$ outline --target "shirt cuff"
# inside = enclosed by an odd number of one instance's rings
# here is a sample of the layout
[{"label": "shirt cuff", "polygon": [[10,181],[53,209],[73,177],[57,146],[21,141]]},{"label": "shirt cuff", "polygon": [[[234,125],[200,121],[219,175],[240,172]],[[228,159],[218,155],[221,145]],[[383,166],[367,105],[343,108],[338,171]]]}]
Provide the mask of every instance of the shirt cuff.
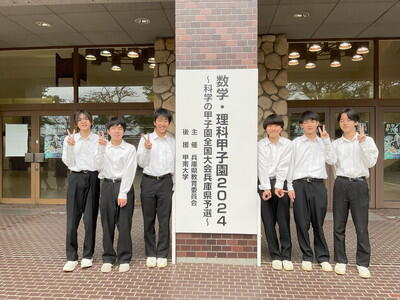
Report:
[{"label": "shirt cuff", "polygon": [[289,182],[287,183],[288,191],[293,191],[294,189],[293,190],[293,186],[292,182]]},{"label": "shirt cuff", "polygon": [[260,190],[266,190],[266,189],[270,190],[271,188],[270,184],[260,184],[259,187]]},{"label": "shirt cuff", "polygon": [[284,183],[283,181],[279,180],[280,181],[277,180],[275,184],[275,189],[279,188],[277,189],[283,189]]},{"label": "shirt cuff", "polygon": [[118,199],[127,199],[127,193],[122,193],[121,191],[118,195]]}]

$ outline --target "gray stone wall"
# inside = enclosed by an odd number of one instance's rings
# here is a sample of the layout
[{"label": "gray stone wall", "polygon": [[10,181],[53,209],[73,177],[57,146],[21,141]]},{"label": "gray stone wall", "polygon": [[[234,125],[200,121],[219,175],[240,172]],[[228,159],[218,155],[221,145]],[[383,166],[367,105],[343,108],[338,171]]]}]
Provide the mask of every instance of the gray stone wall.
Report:
[{"label": "gray stone wall", "polygon": [[[288,90],[286,87],[288,80],[287,76],[288,60],[288,43],[285,35],[264,35],[258,37],[258,69],[259,73],[258,88],[258,138],[261,139],[264,135],[264,130],[262,126],[263,120],[270,114],[275,113],[283,117],[285,125],[285,130],[281,135],[288,136],[286,131],[288,124],[287,106]],[[154,105],[155,109],[162,107],[172,111],[175,119],[175,43],[174,39],[158,39],[155,43],[155,52],[156,66],[154,70],[153,86],[154,98]],[[169,129],[171,133],[175,134],[175,122],[173,121]]]},{"label": "gray stone wall", "polygon": [[275,113],[283,117],[285,125],[285,130],[282,134],[283,136],[287,136],[286,130],[288,125],[287,106],[288,90],[286,87],[288,80],[287,74],[288,60],[288,43],[285,35],[264,35],[258,37],[258,69],[259,73],[258,92],[258,136],[260,140],[264,136],[263,121],[270,114]]},{"label": "gray stone wall", "polygon": [[173,114],[173,120],[169,128],[169,133],[175,134],[175,63],[175,39],[158,39],[155,43],[155,54],[156,66],[154,69],[153,88],[154,96],[154,109],[163,108],[170,110]]}]

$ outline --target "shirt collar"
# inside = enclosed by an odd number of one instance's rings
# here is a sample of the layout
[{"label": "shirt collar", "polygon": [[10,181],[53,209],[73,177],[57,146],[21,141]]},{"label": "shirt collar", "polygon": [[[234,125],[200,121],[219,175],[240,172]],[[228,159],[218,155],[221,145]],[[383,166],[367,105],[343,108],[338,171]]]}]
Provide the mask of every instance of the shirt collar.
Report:
[{"label": "shirt collar", "polygon": [[357,131],[356,133],[353,137],[353,138],[349,140],[350,139],[346,139],[342,134],[341,141],[342,142],[352,142],[356,140],[357,140],[358,135]]},{"label": "shirt collar", "polygon": [[112,145],[111,141],[109,141],[107,142],[107,146],[112,147],[118,148],[119,147],[124,149],[128,147],[128,143],[124,140],[122,140],[122,141],[119,145],[115,146]]},{"label": "shirt collar", "polygon": [[[273,143],[269,140],[268,135],[265,140],[267,145],[269,144],[273,144],[275,143]],[[283,137],[279,137],[278,143],[275,144],[281,144],[285,143],[284,142],[282,138]]]},{"label": "shirt collar", "polygon": [[78,141],[79,139],[86,140],[90,140],[92,141],[98,136],[91,131],[88,137],[87,138],[83,138],[80,134],[80,132],[77,132],[75,137]]},{"label": "shirt collar", "polygon": [[299,139],[301,140],[299,141],[305,142],[309,141],[310,142],[318,142],[320,138],[319,138],[317,135],[315,139],[310,139],[304,135],[302,135]]},{"label": "shirt collar", "polygon": [[153,131],[150,135],[150,136],[153,140],[157,139],[166,138],[166,140],[169,136],[169,134],[168,131],[164,137],[162,137],[158,136],[156,132],[157,131]]}]

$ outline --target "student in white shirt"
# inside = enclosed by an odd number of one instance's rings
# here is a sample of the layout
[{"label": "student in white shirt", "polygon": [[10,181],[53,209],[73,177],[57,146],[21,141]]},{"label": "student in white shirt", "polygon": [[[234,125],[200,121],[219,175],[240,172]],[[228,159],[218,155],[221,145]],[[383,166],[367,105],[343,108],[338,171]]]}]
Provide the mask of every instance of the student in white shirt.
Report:
[{"label": "student in white shirt", "polygon": [[360,133],[357,133],[356,128],[359,121],[359,114],[353,109],[346,108],[339,114],[338,119],[339,125],[343,133],[342,137],[337,139],[333,143],[333,147],[337,157],[337,161],[335,165],[335,173],[336,177],[333,194],[334,243],[334,259],[336,263],[334,271],[338,274],[345,274],[346,270],[347,259],[345,247],[345,234],[349,211],[350,210],[354,224],[356,229],[357,241],[356,264],[360,277],[365,278],[372,277],[369,270],[370,256],[371,252],[369,240],[368,227],[369,191],[367,180],[369,176],[369,168],[371,168],[376,164],[378,156],[378,150],[373,139],[365,135],[364,127],[360,125]]},{"label": "student in white shirt", "polygon": [[[285,191],[287,187],[286,179],[291,158],[291,141],[286,138],[280,136],[284,126],[284,122],[281,116],[273,114],[264,119],[263,127],[266,132],[267,136],[258,142],[258,165],[259,193],[261,200],[261,213],[269,251],[272,262],[272,268],[276,270],[282,269],[289,271],[293,270],[293,265],[291,261],[291,251],[292,247],[290,229],[290,200]],[[277,222],[279,226],[279,242],[275,227]]]},{"label": "student in white shirt", "polygon": [[[106,273],[111,271],[113,265],[119,264],[119,272],[125,272],[129,271],[129,266],[132,256],[132,242],[131,235],[132,219],[134,208],[134,196],[133,181],[135,176],[137,165],[136,150],[134,146],[122,140],[126,129],[126,123],[122,117],[113,117],[107,124],[108,133],[111,141],[107,141],[102,132],[100,135],[98,149],[96,155],[96,163],[99,170],[99,178],[102,180],[100,192],[100,210],[103,233],[103,264],[100,271]],[[117,227],[119,233],[116,253],[113,246],[114,240],[115,227]]]},{"label": "student in white shirt", "polygon": [[[153,133],[142,136],[138,146],[138,165],[143,168],[143,175],[141,185],[141,199],[144,224],[144,230],[145,250],[147,258],[146,263],[147,267],[157,267],[162,268],[167,266],[167,258],[169,250],[170,236],[169,224],[172,205],[173,183],[175,168],[175,139],[166,131],[172,120],[172,114],[168,110],[162,109],[157,109],[153,115],[153,124],[155,128]],[[156,245],[155,224],[156,215],[159,223],[159,229],[158,242]]]},{"label": "student in white shirt", "polygon": [[[336,162],[336,156],[333,150],[329,136],[324,125],[322,131],[319,127],[319,115],[311,111],[304,111],[300,117],[300,126],[304,131],[304,135],[295,139],[292,143],[292,159],[290,165],[287,179],[288,183],[289,197],[294,201],[293,208],[298,240],[303,256],[302,269],[306,271],[312,271],[313,251],[312,251],[308,232],[311,224],[313,228],[314,238],[314,248],[316,260],[321,266],[323,271],[332,271],[332,267],[329,262],[330,257],[328,247],[325,238],[323,228],[324,221],[327,210],[327,191],[324,182],[327,178],[326,163],[333,164]],[[321,137],[316,136],[318,128]]]},{"label": "student in white shirt", "polygon": [[78,251],[77,231],[83,214],[85,233],[83,249],[83,256],[81,263],[81,268],[87,268],[92,266],[92,259],[95,247],[96,231],[96,225],[98,213],[99,201],[99,182],[97,169],[95,161],[95,153],[98,142],[98,136],[91,131],[93,120],[92,115],[87,111],[81,110],[76,112],[74,117],[75,123],[78,129],[78,133],[68,131],[68,135],[64,140],[63,147],[62,160],[71,172],[68,178],[68,186],[66,204],[67,221],[66,230],[66,251],[67,261],[62,271],[68,272],[72,272],[78,264]]}]

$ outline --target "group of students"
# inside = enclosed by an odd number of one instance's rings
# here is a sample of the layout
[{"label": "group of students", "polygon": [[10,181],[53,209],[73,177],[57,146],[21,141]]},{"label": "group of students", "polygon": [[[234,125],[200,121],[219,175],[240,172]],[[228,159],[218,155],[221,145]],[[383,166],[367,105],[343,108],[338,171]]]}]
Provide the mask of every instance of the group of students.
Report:
[{"label": "group of students", "polygon": [[[363,278],[371,277],[369,266],[371,252],[368,231],[369,190],[367,180],[369,176],[369,169],[377,163],[378,150],[374,141],[371,137],[366,136],[364,127],[359,122],[359,114],[353,109],[347,108],[339,113],[337,120],[343,135],[332,143],[324,125],[320,127],[318,114],[308,110],[301,114],[299,122],[305,134],[291,141],[280,135],[284,126],[283,118],[275,114],[268,116],[264,121],[263,126],[266,132],[266,137],[258,142],[258,163],[259,193],[261,200],[261,212],[273,270],[294,270],[291,260],[290,201],[292,201],[298,241],[302,254],[302,270],[311,271],[314,256],[325,272],[334,271],[341,275],[345,274],[348,261],[345,248],[346,226],[350,209],[356,231],[357,239],[356,264],[359,276]],[[330,256],[324,233],[323,226],[327,210],[327,192],[324,181],[328,177],[325,164],[334,165],[335,179],[333,194],[334,269],[329,262]],[[310,225],[312,225],[314,238],[314,254],[312,250],[309,234]],[[276,223],[279,228],[279,242],[276,230]]]},{"label": "group of students", "polygon": [[[369,190],[367,180],[370,168],[377,164],[378,150],[373,139],[365,135],[364,127],[359,125],[359,115],[355,110],[347,108],[340,112],[337,119],[343,135],[332,143],[324,125],[319,127],[319,115],[311,111],[302,112],[299,122],[305,134],[291,141],[281,136],[284,125],[283,119],[275,114],[268,116],[263,124],[267,136],[258,142],[258,187],[261,200],[261,212],[273,269],[294,270],[291,260],[290,205],[292,200],[298,240],[302,254],[302,270],[311,271],[314,256],[309,237],[310,224],[313,228],[315,258],[324,271],[333,271],[323,228],[327,207],[327,193],[324,181],[327,177],[326,163],[334,166],[335,178],[333,196],[334,244],[335,273],[345,274],[348,261],[345,249],[345,231],[350,209],[357,234],[357,245],[356,262],[359,275],[364,278],[370,277],[369,265],[371,253],[368,232]],[[128,272],[132,254],[131,226],[134,207],[134,197],[133,182],[138,164],[143,170],[140,195],[144,224],[144,236],[147,267],[166,267],[170,241],[169,223],[171,214],[175,167],[175,140],[167,131],[173,115],[165,109],[157,109],[153,115],[154,132],[141,137],[137,152],[134,146],[123,140],[126,124],[122,117],[113,117],[107,124],[109,142],[102,132],[96,134],[92,133],[93,119],[89,111],[81,110],[75,114],[75,123],[78,131],[69,132],[64,141],[62,159],[71,172],[68,178],[66,248],[67,261],[62,270],[72,272],[78,266],[78,253],[77,230],[83,214],[85,233],[81,268],[92,267],[96,233],[96,225],[99,207],[103,232],[103,259],[102,272],[111,272],[114,265],[119,265],[119,272]],[[113,246],[116,226],[119,233],[116,252]],[[156,216],[159,224],[158,240],[156,243],[155,222]],[[279,241],[276,230],[276,223],[279,227]]]},{"label": "group of students", "polygon": [[[119,272],[129,272],[132,255],[132,242],[131,235],[132,219],[134,208],[134,194],[133,183],[138,163],[143,169],[143,175],[141,183],[141,199],[144,224],[144,230],[145,250],[147,258],[146,265],[150,267],[166,267],[169,248],[169,224],[172,205],[173,181],[173,175],[175,171],[175,139],[167,133],[167,129],[172,119],[172,114],[164,109],[159,109],[154,112],[153,117],[154,132],[141,137],[137,152],[134,146],[124,141],[123,138],[127,125],[122,117],[114,117],[106,124],[109,140],[107,140],[103,132],[96,134],[92,133],[93,117],[88,111],[80,110],[74,116],[77,131],[69,132],[64,141],[63,148],[62,160],[71,172],[68,178],[67,203],[66,251],[67,261],[62,270],[66,272],[72,272],[78,265],[78,250],[77,231],[83,214],[85,232],[81,268],[87,268],[92,266],[96,234],[96,225],[99,207],[103,232],[103,261],[101,272],[107,273],[112,271],[114,265],[118,265]],[[115,252],[113,244],[116,226],[119,234]],[[155,224],[156,216],[159,224],[158,240],[156,243]]]}]

